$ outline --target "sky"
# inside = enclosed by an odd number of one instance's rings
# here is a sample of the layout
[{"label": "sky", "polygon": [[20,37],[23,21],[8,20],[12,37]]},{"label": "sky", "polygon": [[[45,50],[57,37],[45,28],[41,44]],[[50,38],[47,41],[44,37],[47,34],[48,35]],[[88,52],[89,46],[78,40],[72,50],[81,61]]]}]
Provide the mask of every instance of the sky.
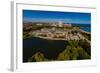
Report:
[{"label": "sky", "polygon": [[26,22],[55,22],[62,21],[64,23],[74,23],[79,24],[77,23],[82,24],[91,24],[91,13],[86,13],[72,12],[65,12],[51,11],[44,11],[30,10],[23,10],[23,21]]}]

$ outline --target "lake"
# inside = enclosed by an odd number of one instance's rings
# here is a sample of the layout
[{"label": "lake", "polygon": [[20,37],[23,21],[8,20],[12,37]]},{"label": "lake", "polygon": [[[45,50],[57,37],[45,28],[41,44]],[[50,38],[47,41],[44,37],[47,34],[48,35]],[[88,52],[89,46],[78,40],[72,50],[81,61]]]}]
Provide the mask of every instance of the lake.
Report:
[{"label": "lake", "polygon": [[24,39],[23,42],[23,62],[27,62],[27,59],[37,52],[40,52],[44,54],[46,58],[50,59],[54,59],[53,60],[57,58],[58,54],[63,51],[66,47],[67,43],[68,45],[67,41],[59,40],[47,40],[34,37],[35,38]]}]

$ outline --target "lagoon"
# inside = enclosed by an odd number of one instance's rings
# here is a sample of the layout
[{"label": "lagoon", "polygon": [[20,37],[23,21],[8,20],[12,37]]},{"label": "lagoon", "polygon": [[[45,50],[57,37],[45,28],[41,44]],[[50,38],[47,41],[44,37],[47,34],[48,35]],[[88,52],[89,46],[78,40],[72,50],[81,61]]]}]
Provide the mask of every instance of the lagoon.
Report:
[{"label": "lagoon", "polygon": [[56,59],[57,55],[65,49],[67,44],[68,44],[67,41],[61,40],[48,40],[34,37],[32,38],[24,39],[23,42],[23,62],[27,62],[27,59],[37,52],[40,52],[44,54],[46,58],[51,59]]}]

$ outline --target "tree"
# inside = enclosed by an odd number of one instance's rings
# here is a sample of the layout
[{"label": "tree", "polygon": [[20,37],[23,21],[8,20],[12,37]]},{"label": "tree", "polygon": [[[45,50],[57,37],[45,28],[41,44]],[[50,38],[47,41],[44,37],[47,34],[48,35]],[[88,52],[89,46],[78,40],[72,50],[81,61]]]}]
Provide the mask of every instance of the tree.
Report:
[{"label": "tree", "polygon": [[59,54],[57,59],[60,60],[69,60],[70,59],[70,55],[68,54],[70,54],[68,50],[66,48],[64,51]]},{"label": "tree", "polygon": [[47,61],[48,59],[47,60],[41,52],[38,52],[36,53],[31,57],[28,59],[28,62],[32,62],[34,59],[36,62],[43,61]]}]

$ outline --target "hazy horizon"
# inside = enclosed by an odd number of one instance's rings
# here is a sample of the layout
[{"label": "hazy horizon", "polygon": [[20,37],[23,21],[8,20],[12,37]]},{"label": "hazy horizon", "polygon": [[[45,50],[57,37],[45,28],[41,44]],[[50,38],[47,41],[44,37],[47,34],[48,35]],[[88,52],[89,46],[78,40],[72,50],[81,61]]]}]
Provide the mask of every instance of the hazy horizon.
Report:
[{"label": "hazy horizon", "polygon": [[53,23],[61,21],[64,23],[68,23],[81,24],[91,24],[91,13],[86,13],[72,12],[64,12],[50,11],[44,11],[30,10],[23,10],[23,22],[40,22],[47,23],[51,23],[55,22]]}]

